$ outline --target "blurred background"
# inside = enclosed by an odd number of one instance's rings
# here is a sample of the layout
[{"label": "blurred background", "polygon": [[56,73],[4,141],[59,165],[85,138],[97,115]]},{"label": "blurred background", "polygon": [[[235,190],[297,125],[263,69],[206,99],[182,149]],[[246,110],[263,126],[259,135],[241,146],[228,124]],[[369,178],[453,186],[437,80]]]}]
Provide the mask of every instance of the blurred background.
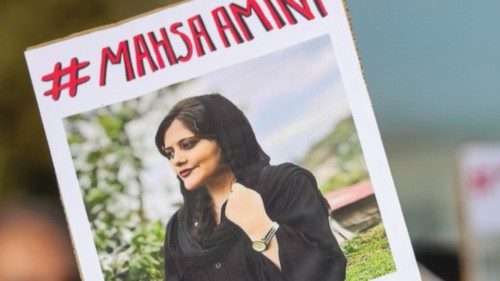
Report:
[{"label": "blurred background", "polygon": [[[445,0],[439,1],[347,0],[358,48],[374,109],[417,260],[445,280],[459,280],[458,258],[460,239],[454,158],[459,144],[472,140],[500,140],[500,97],[497,93],[500,83],[496,71],[500,62],[498,31],[500,2],[483,0],[474,2]],[[177,1],[88,0],[83,3],[75,0],[45,2],[2,0],[0,6],[0,205],[5,206],[24,198],[32,198],[62,213],[55,177],[23,53],[27,47],[65,36],[75,32],[118,21]]]}]

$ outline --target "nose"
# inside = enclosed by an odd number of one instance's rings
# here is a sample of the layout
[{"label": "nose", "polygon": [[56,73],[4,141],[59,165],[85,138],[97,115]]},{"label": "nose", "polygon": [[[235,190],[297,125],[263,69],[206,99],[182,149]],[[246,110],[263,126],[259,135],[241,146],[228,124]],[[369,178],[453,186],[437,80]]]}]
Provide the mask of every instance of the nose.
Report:
[{"label": "nose", "polygon": [[171,160],[173,164],[173,165],[177,166],[181,166],[185,164],[187,162],[187,158],[185,154],[181,151],[176,151],[173,156]]}]

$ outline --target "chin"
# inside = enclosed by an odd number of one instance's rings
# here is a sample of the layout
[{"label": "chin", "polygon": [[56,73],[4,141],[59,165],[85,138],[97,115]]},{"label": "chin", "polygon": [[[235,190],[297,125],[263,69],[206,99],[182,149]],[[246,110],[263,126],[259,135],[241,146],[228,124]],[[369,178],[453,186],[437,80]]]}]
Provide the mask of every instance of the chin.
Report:
[{"label": "chin", "polygon": [[183,180],[184,185],[185,189],[190,191],[198,189],[201,185],[199,182],[197,182],[190,180]]}]

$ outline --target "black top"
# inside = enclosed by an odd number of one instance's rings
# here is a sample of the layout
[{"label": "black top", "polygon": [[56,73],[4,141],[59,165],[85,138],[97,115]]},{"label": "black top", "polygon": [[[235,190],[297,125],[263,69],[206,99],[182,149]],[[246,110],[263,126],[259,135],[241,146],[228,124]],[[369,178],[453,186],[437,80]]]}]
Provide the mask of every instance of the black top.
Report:
[{"label": "black top", "polygon": [[198,243],[189,237],[185,230],[184,221],[179,211],[172,217],[167,227],[165,246],[165,280],[208,281],[240,280],[257,281],[271,280],[276,281],[284,280],[295,281],[345,280],[346,260],[329,227],[327,203],[318,190],[316,182],[311,173],[293,164],[287,163],[276,166],[266,166],[254,177],[258,179],[256,186],[246,186],[259,192],[263,199],[266,211],[270,218],[280,225],[276,235],[279,247],[280,271],[267,257],[251,248],[251,242],[244,231],[225,217],[225,204],[222,210],[221,222],[213,231],[210,237]]},{"label": "black top", "polygon": [[[344,280],[346,261],[330,229],[328,219],[328,204],[319,191],[315,180],[311,173],[293,164],[269,165],[270,158],[259,145],[249,122],[244,114],[229,99],[217,94],[193,97],[204,106],[204,131],[214,138],[222,150],[223,159],[231,168],[238,183],[255,190],[261,195],[268,217],[281,225],[276,234],[278,242],[281,272],[266,256],[251,249],[251,241],[241,228],[226,218],[224,204],[221,214],[221,222],[202,237],[192,238],[193,230],[197,230],[195,221],[206,220],[208,209],[199,214],[196,206],[204,196],[209,196],[204,186],[189,192],[184,186],[183,181],[179,179],[180,186],[184,199],[184,204],[174,215],[167,226],[165,246],[165,280],[208,281],[240,280],[245,281],[284,280],[299,281]],[[168,122],[162,122],[157,134],[157,143],[161,147]]]}]

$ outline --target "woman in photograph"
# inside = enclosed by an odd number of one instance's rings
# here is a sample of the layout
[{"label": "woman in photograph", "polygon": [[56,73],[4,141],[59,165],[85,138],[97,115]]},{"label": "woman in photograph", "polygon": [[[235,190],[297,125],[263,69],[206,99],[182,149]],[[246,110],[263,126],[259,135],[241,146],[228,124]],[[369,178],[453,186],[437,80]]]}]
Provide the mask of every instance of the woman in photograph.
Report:
[{"label": "woman in photograph", "polygon": [[329,227],[328,204],[319,191],[314,176],[308,171],[290,163],[273,166],[269,164],[270,158],[261,148],[245,115],[229,100],[218,94],[213,94],[184,99],[175,105],[161,123],[158,129],[155,140],[160,153],[168,159],[179,180],[184,204],[172,217],[167,226],[164,249],[165,257],[165,280],[193,280],[197,281],[212,280],[246,280],[250,281],[271,280],[307,281],[312,280],[345,280],[346,260]]}]

